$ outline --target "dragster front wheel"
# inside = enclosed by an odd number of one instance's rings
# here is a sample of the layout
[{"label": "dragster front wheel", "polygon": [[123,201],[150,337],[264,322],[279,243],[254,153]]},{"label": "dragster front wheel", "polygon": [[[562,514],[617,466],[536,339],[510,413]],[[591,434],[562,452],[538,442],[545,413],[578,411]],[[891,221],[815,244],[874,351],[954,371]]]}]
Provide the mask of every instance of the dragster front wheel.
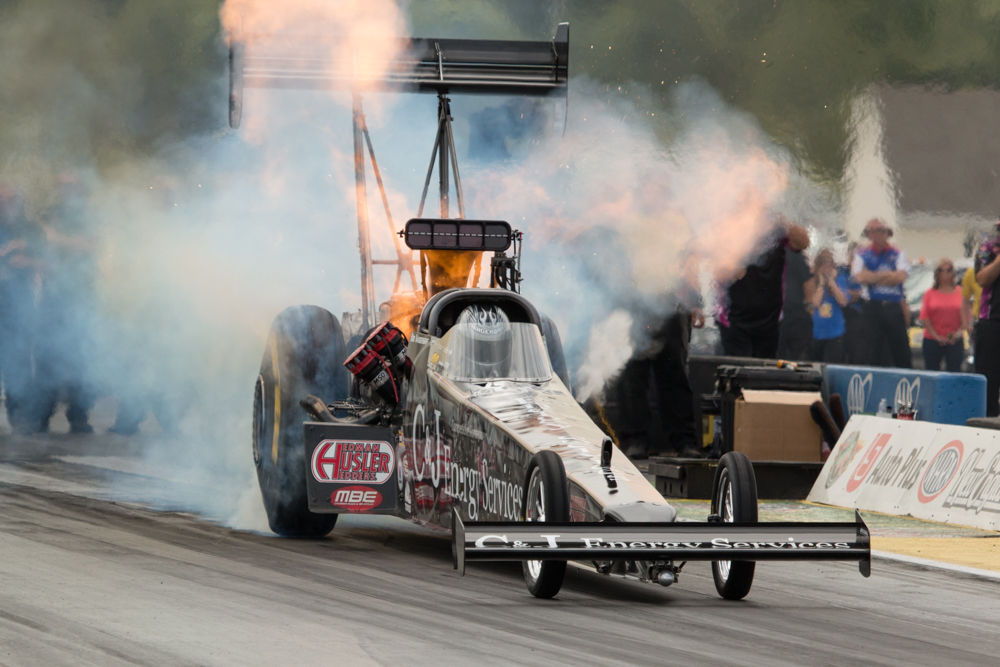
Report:
[{"label": "dragster front wheel", "polygon": [[[746,455],[738,452],[727,452],[720,460],[715,476],[711,509],[713,515],[723,522],[730,523],[754,523],[758,521],[757,492],[755,478],[751,461]],[[755,561],[712,561],[713,576],[718,593],[724,598],[730,600],[741,600],[750,592],[754,577]]]},{"label": "dragster front wheel", "polygon": [[[527,469],[524,499],[523,521],[565,522],[570,520],[568,484],[564,466],[558,455],[551,451],[544,451],[535,455],[530,461]],[[524,578],[530,593],[537,598],[552,598],[559,592],[564,579],[567,565],[566,561],[522,561]]]}]

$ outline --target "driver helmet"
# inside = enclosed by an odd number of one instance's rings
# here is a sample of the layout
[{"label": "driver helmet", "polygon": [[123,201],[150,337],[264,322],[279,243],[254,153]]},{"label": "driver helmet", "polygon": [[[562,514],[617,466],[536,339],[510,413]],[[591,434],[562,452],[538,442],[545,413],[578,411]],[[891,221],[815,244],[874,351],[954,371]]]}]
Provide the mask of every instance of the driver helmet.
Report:
[{"label": "driver helmet", "polygon": [[509,320],[504,310],[496,306],[482,306],[474,305],[468,307],[460,314],[455,326],[453,336],[459,338],[452,343],[464,358],[459,362],[468,372],[469,377],[479,379],[505,378],[510,375],[512,363],[513,331]]}]

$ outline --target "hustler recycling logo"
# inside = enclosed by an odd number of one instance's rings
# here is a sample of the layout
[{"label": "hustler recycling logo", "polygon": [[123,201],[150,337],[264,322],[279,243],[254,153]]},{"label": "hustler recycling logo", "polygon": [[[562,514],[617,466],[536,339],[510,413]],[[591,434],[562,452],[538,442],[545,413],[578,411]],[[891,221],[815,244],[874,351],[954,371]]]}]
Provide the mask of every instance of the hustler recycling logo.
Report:
[{"label": "hustler recycling logo", "polygon": [[387,481],[391,475],[395,466],[393,446],[386,442],[324,440],[315,447],[311,459],[311,473],[318,482],[327,483],[335,483],[351,481],[378,485]]}]

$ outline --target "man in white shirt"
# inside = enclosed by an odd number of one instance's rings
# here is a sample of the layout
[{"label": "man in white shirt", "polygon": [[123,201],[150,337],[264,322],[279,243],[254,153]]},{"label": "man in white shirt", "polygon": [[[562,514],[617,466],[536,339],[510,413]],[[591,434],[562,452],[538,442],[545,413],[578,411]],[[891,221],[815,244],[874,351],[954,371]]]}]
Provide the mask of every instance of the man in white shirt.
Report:
[{"label": "man in white shirt", "polygon": [[875,217],[866,224],[864,235],[871,241],[870,245],[860,249],[856,252],[850,274],[863,286],[863,302],[862,313],[869,344],[867,363],[875,366],[912,367],[912,358],[903,308],[904,302],[903,284],[909,272],[909,266],[904,252],[888,243],[893,231],[881,220]]}]

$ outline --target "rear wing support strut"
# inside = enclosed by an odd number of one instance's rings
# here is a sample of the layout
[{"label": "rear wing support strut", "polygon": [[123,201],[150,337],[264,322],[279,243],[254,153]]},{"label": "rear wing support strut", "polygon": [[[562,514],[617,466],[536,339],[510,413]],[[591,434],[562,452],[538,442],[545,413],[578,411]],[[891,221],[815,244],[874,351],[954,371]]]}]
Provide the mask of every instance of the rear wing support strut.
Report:
[{"label": "rear wing support strut", "polygon": [[[361,253],[362,307],[363,330],[367,330],[377,322],[375,309],[374,286],[372,265],[396,265],[396,273],[393,293],[397,291],[404,271],[408,272],[413,290],[417,290],[417,283],[413,265],[412,251],[403,248],[396,233],[385,189],[375,155],[362,106],[362,96],[355,92],[353,96],[353,108],[352,119],[354,139],[356,188],[359,234],[359,244]],[[365,153],[366,146],[378,187],[396,254],[396,260],[373,260],[371,254],[370,234],[367,201]]]},{"label": "rear wing support strut", "polygon": [[412,253],[405,252],[393,235],[397,256],[395,260],[372,260],[371,250],[364,153],[366,143],[390,228],[393,224],[362,108],[361,93],[394,91],[438,94],[438,130],[418,217],[422,215],[435,159],[438,163],[442,219],[449,217],[450,171],[454,171],[455,189],[460,219],[466,216],[452,128],[449,94],[479,94],[565,97],[568,89],[569,23],[561,23],[551,41],[514,41],[429,38],[403,39],[386,51],[397,54],[390,62],[364,61],[364,53],[331,49],[331,38],[315,35],[245,34],[237,31],[229,35],[230,93],[229,115],[231,128],[239,128],[242,116],[244,87],[258,88],[346,90],[352,92],[357,206],[361,257],[362,319],[366,331],[377,319],[372,266],[396,264],[395,294],[404,271],[408,273],[416,291]]}]

